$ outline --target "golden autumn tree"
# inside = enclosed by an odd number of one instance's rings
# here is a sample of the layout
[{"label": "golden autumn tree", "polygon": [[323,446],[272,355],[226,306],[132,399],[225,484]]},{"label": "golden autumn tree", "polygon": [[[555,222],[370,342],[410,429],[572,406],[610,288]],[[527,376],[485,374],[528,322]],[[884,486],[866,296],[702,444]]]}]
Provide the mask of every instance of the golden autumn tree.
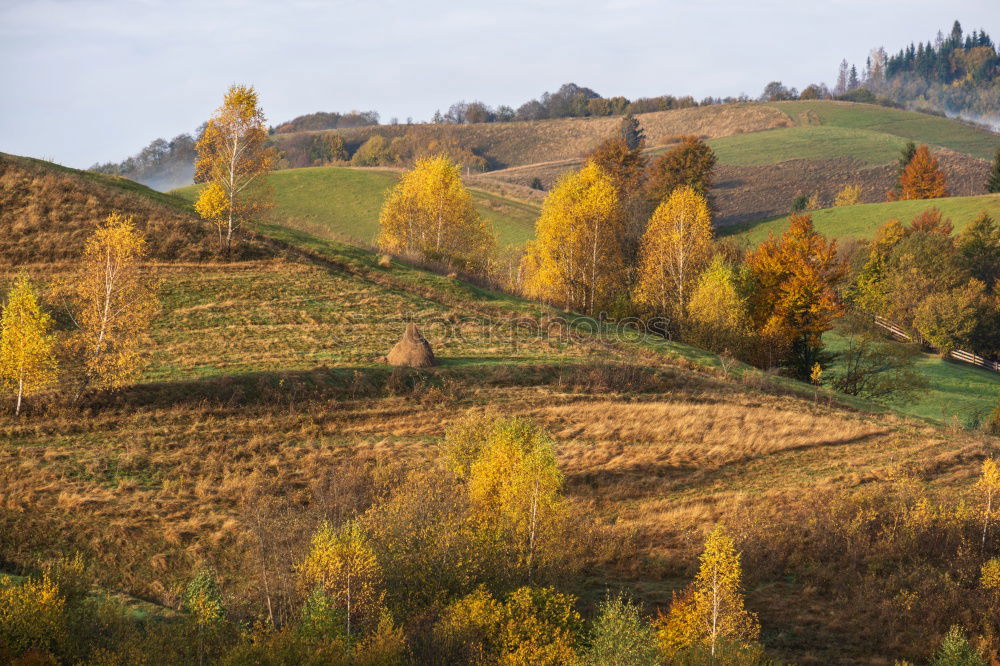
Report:
[{"label": "golden autumn tree", "polygon": [[496,249],[496,237],[474,207],[471,196],[461,180],[460,166],[443,154],[417,160],[415,168],[404,175],[399,184],[390,191],[381,210],[377,243],[382,251],[395,254],[415,254],[424,259],[442,262],[465,269],[480,270],[485,268]]},{"label": "golden autumn tree", "polygon": [[17,395],[15,413],[19,414],[23,398],[43,390],[55,381],[57,365],[54,351],[55,339],[50,333],[51,319],[41,308],[27,276],[22,273],[16,280],[8,295],[0,317],[0,382]]},{"label": "golden autumn tree", "polygon": [[556,464],[554,446],[550,437],[529,421],[515,418],[499,420],[489,425],[468,469],[467,488],[480,522],[491,536],[509,545],[518,566],[523,568],[530,580],[538,564],[541,545],[551,543],[553,533],[564,513],[564,502],[561,494],[563,478]]},{"label": "golden autumn tree", "polygon": [[938,160],[930,155],[927,145],[920,145],[900,176],[900,198],[905,200],[938,198],[947,196],[946,179],[944,172],[940,169]]},{"label": "golden autumn tree", "polygon": [[321,595],[332,607],[342,611],[345,631],[348,637],[360,630],[375,627],[384,608],[383,574],[370,543],[359,523],[351,520],[337,529],[326,523],[313,535],[307,556],[298,567],[300,587],[306,592],[312,592]]},{"label": "golden autumn tree", "polygon": [[994,508],[994,504],[1000,491],[1000,468],[993,458],[988,458],[983,461],[981,475],[976,485],[983,492],[985,503],[983,517],[982,547],[985,548],[989,526]]},{"label": "golden autumn tree", "polygon": [[81,263],[72,287],[76,323],[79,328],[74,338],[74,345],[79,355],[83,373],[81,388],[117,389],[138,376],[143,366],[141,350],[152,318],[158,307],[154,285],[141,266],[147,251],[146,241],[134,225],[133,218],[113,212],[95,231],[86,242]]},{"label": "golden autumn tree", "polygon": [[599,165],[589,161],[581,170],[565,175],[550,192],[543,203],[541,215],[536,223],[536,239],[528,246],[522,267],[525,274],[525,292],[530,297],[557,304],[566,309],[593,315],[610,308],[621,294],[623,270],[623,256],[622,241],[624,224],[619,205],[619,196],[613,180]]},{"label": "golden autumn tree", "polygon": [[739,356],[748,344],[750,328],[747,300],[741,293],[738,276],[735,269],[720,255],[716,255],[706,270],[701,274],[688,302],[688,327],[686,335],[693,343],[716,352],[729,352]]},{"label": "golden autumn tree", "polygon": [[696,578],[686,592],[674,600],[667,614],[660,617],[658,635],[662,650],[670,659],[684,651],[693,649],[708,651],[713,661],[722,649],[739,650],[751,647],[759,637],[760,629],[756,615],[746,610],[743,597],[740,556],[732,540],[719,525],[707,537]]},{"label": "golden autumn tree", "polygon": [[774,340],[776,345],[781,346],[785,364],[797,378],[808,381],[816,362],[823,366],[828,360],[823,353],[822,334],[831,328],[833,319],[843,310],[835,288],[844,275],[846,268],[838,257],[836,241],[830,241],[814,230],[810,215],[792,215],[788,230],[778,239],[771,237],[748,256],[747,263],[752,272],[755,285],[750,297],[751,315],[757,328],[765,338]]},{"label": "golden autumn tree", "polygon": [[227,92],[222,106],[218,108],[210,119],[197,143],[198,157],[196,163],[195,181],[206,183],[195,205],[196,211],[203,217],[218,226],[220,247],[230,252],[234,234],[244,223],[269,206],[267,193],[262,184],[263,176],[272,169],[276,160],[276,153],[267,143],[268,135],[264,115],[258,103],[258,94],[252,86],[233,85]]},{"label": "golden autumn tree", "polygon": [[688,300],[695,284],[711,257],[713,240],[711,215],[705,198],[690,186],[682,185],[674,190],[655,210],[641,242],[638,280],[634,294],[634,302],[659,315],[671,316],[676,326],[681,327],[686,317]]}]

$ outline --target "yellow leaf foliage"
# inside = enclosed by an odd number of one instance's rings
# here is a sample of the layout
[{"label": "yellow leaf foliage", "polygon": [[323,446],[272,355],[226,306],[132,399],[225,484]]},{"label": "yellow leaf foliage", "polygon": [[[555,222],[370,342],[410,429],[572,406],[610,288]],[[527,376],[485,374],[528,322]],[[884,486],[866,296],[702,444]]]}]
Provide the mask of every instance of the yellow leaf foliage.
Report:
[{"label": "yellow leaf foliage", "polygon": [[141,351],[152,318],[158,308],[154,285],[145,274],[141,263],[146,255],[146,243],[141,233],[136,230],[132,218],[113,212],[86,242],[78,274],[73,285],[77,324],[79,328],[75,341],[82,358],[86,384],[95,388],[116,389],[138,377],[144,363]]},{"label": "yellow leaf foliage", "polygon": [[673,603],[668,614],[661,618],[658,635],[661,646],[668,656],[676,654],[679,650],[696,645],[704,646],[713,656],[721,643],[747,645],[757,640],[760,630],[756,615],[745,609],[742,591],[740,557],[732,540],[719,525],[709,535],[700,559],[699,571],[687,593]]},{"label": "yellow leaf foliage", "polygon": [[46,574],[38,579],[32,578],[21,584],[0,583],[0,645],[5,644],[13,649],[16,655],[32,648],[46,650],[64,636],[66,631],[65,600],[60,594],[58,587]]},{"label": "yellow leaf foliage", "polygon": [[468,481],[469,495],[483,526],[497,538],[512,543],[519,565],[525,567],[530,577],[543,545],[552,539],[552,532],[558,529],[564,513],[564,503],[561,493],[563,478],[556,464],[552,440],[528,420],[514,418],[498,422],[487,432],[478,456],[469,468]]},{"label": "yellow leaf foliage", "polygon": [[42,311],[27,276],[22,273],[16,280],[8,296],[0,318],[0,385],[17,394],[17,411],[20,411],[22,397],[32,395],[48,387],[55,381],[57,366],[54,350],[55,338],[50,334],[51,318]]},{"label": "yellow leaf foliage", "polygon": [[389,192],[380,214],[380,227],[377,244],[382,251],[397,254],[414,254],[425,260],[437,261],[456,267],[472,270],[482,270],[487,266],[496,248],[496,237],[474,207],[471,196],[461,180],[460,166],[442,154],[417,160],[415,168],[404,175],[400,182]]},{"label": "yellow leaf foliage", "polygon": [[261,176],[272,170],[276,161],[275,151],[267,144],[268,134],[264,115],[258,104],[258,96],[253,87],[234,85],[226,93],[223,105],[216,110],[198,141],[195,180],[213,185],[216,189],[202,205],[198,213],[220,226],[220,239],[227,250],[231,248],[233,235],[246,221],[270,206],[266,188],[262,187]]},{"label": "yellow leaf foliage", "polygon": [[635,302],[658,315],[672,316],[678,324],[685,319],[688,299],[693,288],[712,255],[712,228],[711,215],[705,198],[689,186],[682,186],[673,190],[669,197],[656,208],[641,241],[638,281],[634,296]]},{"label": "yellow leaf foliage", "polygon": [[375,626],[383,609],[382,572],[375,555],[361,527],[357,522],[351,521],[336,529],[325,523],[312,537],[309,551],[304,561],[298,567],[300,587],[304,590],[322,589],[334,604],[346,612],[348,636],[356,629]]},{"label": "yellow leaf foliage", "polygon": [[536,223],[536,238],[528,247],[522,264],[525,293],[530,297],[556,304],[566,309],[593,315],[609,308],[621,294],[623,275],[623,251],[621,245],[624,224],[619,206],[619,196],[613,180],[602,168],[589,161],[581,170],[565,175],[550,192],[543,203],[541,215]]},{"label": "yellow leaf foliage", "polygon": [[722,256],[717,255],[709,266],[701,275],[688,303],[688,322],[687,339],[713,351],[736,353],[750,333],[749,319],[746,299],[739,292],[736,272]]},{"label": "yellow leaf foliage", "polygon": [[857,185],[846,185],[835,197],[834,206],[837,207],[854,205],[860,203],[861,187]]}]

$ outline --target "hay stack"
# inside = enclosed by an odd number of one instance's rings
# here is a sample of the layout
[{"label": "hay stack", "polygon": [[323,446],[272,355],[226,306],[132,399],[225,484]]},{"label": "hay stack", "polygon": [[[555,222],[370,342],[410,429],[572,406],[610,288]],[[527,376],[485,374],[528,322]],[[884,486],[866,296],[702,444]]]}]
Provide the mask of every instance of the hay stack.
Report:
[{"label": "hay stack", "polygon": [[421,368],[437,365],[437,361],[428,342],[420,333],[415,324],[411,322],[407,324],[405,332],[400,340],[387,355],[386,360],[390,365]]}]

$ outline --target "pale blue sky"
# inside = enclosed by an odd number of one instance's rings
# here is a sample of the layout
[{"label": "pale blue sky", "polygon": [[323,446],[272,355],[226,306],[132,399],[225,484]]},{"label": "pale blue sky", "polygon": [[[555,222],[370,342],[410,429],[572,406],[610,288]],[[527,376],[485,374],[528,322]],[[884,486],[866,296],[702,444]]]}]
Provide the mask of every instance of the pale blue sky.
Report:
[{"label": "pale blue sky", "polygon": [[514,106],[570,80],[605,95],[648,96],[667,94],[703,96],[756,95],[773,78],[800,89],[811,82],[834,82],[838,62],[844,57],[862,64],[871,46],[885,45],[890,52],[915,39],[927,40],[959,18],[966,30],[984,28],[1000,40],[1000,0],[825,0],[702,0],[695,2],[640,0],[505,0],[456,2],[388,0],[287,0],[274,2],[225,0],[0,0],[0,151],[52,159],[77,168],[129,156],[154,138],[192,131],[218,105],[227,86],[234,82],[255,84],[271,124],[308,112],[376,109],[385,121],[394,116],[423,120],[461,98]]}]

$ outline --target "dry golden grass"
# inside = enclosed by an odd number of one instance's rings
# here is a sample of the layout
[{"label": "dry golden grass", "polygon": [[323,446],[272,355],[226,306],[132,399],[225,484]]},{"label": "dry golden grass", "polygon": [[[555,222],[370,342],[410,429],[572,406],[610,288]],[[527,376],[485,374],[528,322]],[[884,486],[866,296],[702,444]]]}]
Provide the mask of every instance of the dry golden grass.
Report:
[{"label": "dry golden grass", "polygon": [[[499,168],[577,158],[589,152],[614,132],[620,123],[620,116],[607,117],[570,118],[506,123],[486,123],[466,125],[428,125],[424,130],[455,138],[489,160],[493,168]],[[692,134],[713,138],[789,126],[794,124],[786,114],[775,108],[752,104],[733,104],[637,114],[650,146],[658,146],[671,137]],[[373,134],[402,135],[406,130],[406,125],[395,127],[376,126],[338,130],[349,144],[359,145]]]}]

